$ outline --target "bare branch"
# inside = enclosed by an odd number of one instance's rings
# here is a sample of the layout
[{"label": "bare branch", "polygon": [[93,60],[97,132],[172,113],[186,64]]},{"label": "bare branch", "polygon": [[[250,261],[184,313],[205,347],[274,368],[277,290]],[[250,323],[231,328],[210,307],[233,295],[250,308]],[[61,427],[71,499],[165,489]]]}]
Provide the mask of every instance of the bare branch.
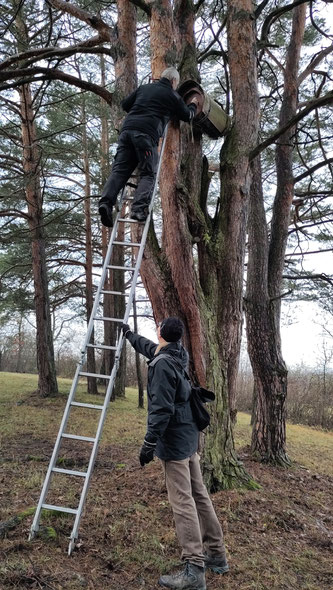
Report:
[{"label": "bare branch", "polygon": [[255,14],[255,18],[257,19],[266,6],[268,4],[269,0],[263,0],[257,8],[256,7]]},{"label": "bare branch", "polygon": [[42,78],[39,78],[38,81],[50,79],[56,79],[78,87],[84,90],[93,92],[101,97],[110,105],[112,104],[113,94],[104,88],[94,83],[85,81],[76,77],[56,69],[37,67],[34,68],[20,69],[4,72],[0,72],[0,82],[2,82],[16,78],[27,77],[26,79],[20,80],[15,84],[18,85],[27,83],[27,79],[30,81],[34,81],[34,76],[42,73]]},{"label": "bare branch", "polygon": [[314,251],[301,252],[297,253],[288,253],[284,256],[287,257],[301,257],[305,255],[318,254],[326,252],[330,252],[333,251],[333,248],[328,248],[326,249],[322,249]]},{"label": "bare branch", "polygon": [[294,178],[294,184],[301,181],[302,180],[308,176],[313,174],[315,171],[328,164],[333,162],[333,157],[322,161],[305,171],[305,172]]},{"label": "bare branch", "polygon": [[324,273],[320,274],[312,274],[308,273],[310,274],[296,275],[295,276],[285,275],[283,277],[284,279],[293,280],[319,280],[327,282],[333,285],[333,278],[328,275]]},{"label": "bare branch", "polygon": [[302,73],[299,75],[297,83],[298,83],[298,86],[312,73],[325,56],[329,55],[333,50],[333,44],[332,44],[317,54],[312,60]]},{"label": "bare branch", "polygon": [[143,0],[130,0],[132,4],[138,7],[150,17],[151,15],[151,7]]},{"label": "bare branch", "polygon": [[20,217],[25,219],[28,220],[30,219],[30,216],[27,214],[15,208],[13,208],[9,209],[0,211],[0,217]]},{"label": "bare branch", "polygon": [[101,54],[107,54],[114,58],[114,51],[112,48],[98,47],[93,46],[102,43],[98,35],[84,42],[72,46],[61,48],[54,47],[38,48],[14,55],[1,63],[0,66],[0,70],[4,70],[14,64],[24,60],[29,60],[25,67],[36,61],[49,58],[53,59],[67,57],[78,53]]},{"label": "bare branch", "polygon": [[264,141],[257,146],[250,154],[250,158],[251,160],[259,154],[267,147],[272,144],[282,135],[289,129],[295,125],[313,110],[320,107],[328,105],[333,103],[333,91],[327,93],[323,96],[312,100],[307,103],[307,106],[300,111],[296,116],[291,118],[285,125],[278,129]]},{"label": "bare branch", "polygon": [[266,43],[270,28],[275,21],[284,13],[293,10],[297,6],[308,1],[306,0],[294,0],[296,1],[285,6],[272,11],[266,18],[263,24],[262,29],[260,44]]},{"label": "bare branch", "polygon": [[71,3],[60,0],[47,0],[47,2],[51,7],[65,12],[86,23],[98,31],[98,35],[101,41],[107,41],[114,44],[117,40],[116,31],[114,27],[113,29],[98,16],[96,15],[92,15],[88,12],[80,8],[76,5]]}]

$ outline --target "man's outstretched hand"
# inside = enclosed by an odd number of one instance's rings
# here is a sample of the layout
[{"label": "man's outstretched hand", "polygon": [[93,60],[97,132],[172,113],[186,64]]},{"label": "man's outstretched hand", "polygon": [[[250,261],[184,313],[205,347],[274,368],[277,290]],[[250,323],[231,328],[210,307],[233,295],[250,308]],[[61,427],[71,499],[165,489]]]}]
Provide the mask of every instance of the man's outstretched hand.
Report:
[{"label": "man's outstretched hand", "polygon": [[155,447],[156,449],[156,443],[149,443],[148,441],[144,440],[139,456],[140,463],[142,467],[152,461],[154,457]]},{"label": "man's outstretched hand", "polygon": [[129,325],[124,323],[120,325],[120,329],[121,328],[124,335],[126,338],[126,333],[130,331],[131,331],[131,329]]}]

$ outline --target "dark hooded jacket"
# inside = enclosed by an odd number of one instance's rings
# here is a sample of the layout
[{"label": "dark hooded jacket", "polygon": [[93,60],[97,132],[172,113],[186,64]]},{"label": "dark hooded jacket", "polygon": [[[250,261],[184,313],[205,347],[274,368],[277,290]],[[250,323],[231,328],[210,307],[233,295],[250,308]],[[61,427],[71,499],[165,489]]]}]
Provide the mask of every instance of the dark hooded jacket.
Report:
[{"label": "dark hooded jacket", "polygon": [[[148,408],[147,430],[146,439],[150,442],[156,442],[156,456],[163,460],[181,460],[191,456],[198,448],[199,431],[193,418],[189,400],[191,389],[191,385],[180,366],[186,369],[188,362],[188,354],[179,342],[170,343],[165,346],[155,355],[157,344],[143,337],[128,331],[126,337],[134,348],[149,359],[148,364],[148,379],[147,386]],[[175,361],[164,357],[164,354],[173,357]]]},{"label": "dark hooded jacket", "polygon": [[194,117],[197,107],[193,104],[187,106],[179,94],[173,90],[171,83],[167,78],[162,78],[157,82],[140,86],[132,93],[122,101],[122,108],[129,113],[126,117],[120,132],[127,130],[135,130],[140,131],[151,136],[156,144],[163,133],[166,123],[173,117],[188,122]]}]

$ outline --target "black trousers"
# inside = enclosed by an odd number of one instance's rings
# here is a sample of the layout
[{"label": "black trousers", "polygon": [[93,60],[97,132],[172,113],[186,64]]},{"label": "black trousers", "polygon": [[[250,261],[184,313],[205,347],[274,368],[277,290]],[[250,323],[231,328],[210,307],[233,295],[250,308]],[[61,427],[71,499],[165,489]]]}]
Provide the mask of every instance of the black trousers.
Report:
[{"label": "black trousers", "polygon": [[139,212],[144,212],[150,202],[156,174],[158,159],[158,155],[157,146],[154,141],[150,136],[139,131],[126,130],[120,133],[117,151],[115,157],[111,173],[103,189],[101,198],[99,204],[106,203],[110,205],[115,205],[118,193],[124,187],[134,170],[138,167],[139,175],[139,182],[133,198],[132,211]]}]

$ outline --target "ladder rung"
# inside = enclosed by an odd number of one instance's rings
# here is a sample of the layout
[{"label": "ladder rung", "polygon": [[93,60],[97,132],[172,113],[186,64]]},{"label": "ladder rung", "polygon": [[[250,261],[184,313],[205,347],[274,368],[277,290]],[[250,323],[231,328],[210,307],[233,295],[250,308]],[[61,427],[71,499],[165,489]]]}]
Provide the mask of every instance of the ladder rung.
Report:
[{"label": "ladder rung", "polygon": [[63,433],[61,436],[64,438],[72,439],[77,440],[85,441],[90,442],[95,442],[96,439],[93,437],[89,437],[77,435]]},{"label": "ladder rung", "polygon": [[52,505],[46,504],[42,504],[42,508],[45,509],[58,511],[67,513],[72,514],[77,514],[79,510],[75,509],[74,509],[63,507]]},{"label": "ladder rung", "polygon": [[123,323],[124,320],[123,319],[107,317],[102,316],[102,317],[95,316],[94,319],[94,320],[111,321],[116,322]]},{"label": "ladder rung", "polygon": [[119,222],[137,223],[141,223],[143,222],[139,222],[135,219],[125,218],[119,218],[118,221]]},{"label": "ladder rung", "polygon": [[110,375],[97,374],[93,373],[84,372],[80,372],[79,374],[80,376],[95,377],[99,378],[110,379]]},{"label": "ladder rung", "polygon": [[75,401],[71,402],[71,405],[74,406],[87,408],[99,410],[101,410],[105,407],[102,405],[98,405],[81,402],[76,402]]},{"label": "ladder rung", "polygon": [[118,266],[114,265],[107,265],[108,270],[109,269],[113,269],[129,271],[135,271],[135,267]]},{"label": "ladder rung", "polygon": [[142,244],[141,243],[137,243],[125,241],[114,241],[113,244],[116,245],[122,245],[129,246],[138,247]]},{"label": "ladder rung", "polygon": [[87,476],[87,472],[83,472],[65,469],[59,468],[53,468],[52,471],[56,473],[62,473],[62,474],[78,476],[85,477]]},{"label": "ladder rung", "polygon": [[101,345],[91,344],[87,344],[87,347],[98,348],[110,350],[117,350],[117,347],[115,346]]},{"label": "ladder rung", "polygon": [[128,296],[129,294],[127,293],[116,291],[101,290],[101,293],[104,294],[117,295],[124,296]]}]

